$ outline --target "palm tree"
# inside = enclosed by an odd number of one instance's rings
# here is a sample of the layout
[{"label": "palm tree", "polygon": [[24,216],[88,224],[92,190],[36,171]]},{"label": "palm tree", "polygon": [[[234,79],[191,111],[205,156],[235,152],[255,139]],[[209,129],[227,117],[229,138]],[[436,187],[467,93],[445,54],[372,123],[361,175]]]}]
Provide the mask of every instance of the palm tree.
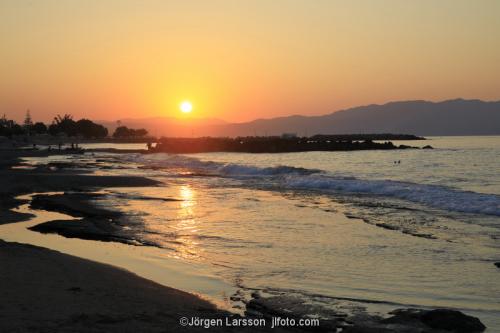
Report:
[{"label": "palm tree", "polygon": [[54,135],[62,132],[66,134],[68,136],[75,136],[77,133],[76,123],[73,119],[73,116],[69,114],[64,114],[63,116],[59,115],[57,115],[54,119],[52,124],[49,128],[49,132]]},{"label": "palm tree", "polygon": [[60,124],[66,123],[72,121],[73,121],[73,116],[69,114],[64,114],[64,116],[62,116],[58,114],[54,119],[54,123],[57,125],[62,125]]}]

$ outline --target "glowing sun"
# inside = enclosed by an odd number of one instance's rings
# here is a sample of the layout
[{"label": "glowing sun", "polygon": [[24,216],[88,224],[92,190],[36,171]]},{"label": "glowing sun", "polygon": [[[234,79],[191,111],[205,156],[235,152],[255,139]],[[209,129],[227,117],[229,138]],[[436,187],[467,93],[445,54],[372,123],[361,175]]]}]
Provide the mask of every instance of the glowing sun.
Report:
[{"label": "glowing sun", "polygon": [[179,106],[181,112],[186,113],[190,113],[192,111],[193,107],[191,102],[187,101],[183,101]]}]

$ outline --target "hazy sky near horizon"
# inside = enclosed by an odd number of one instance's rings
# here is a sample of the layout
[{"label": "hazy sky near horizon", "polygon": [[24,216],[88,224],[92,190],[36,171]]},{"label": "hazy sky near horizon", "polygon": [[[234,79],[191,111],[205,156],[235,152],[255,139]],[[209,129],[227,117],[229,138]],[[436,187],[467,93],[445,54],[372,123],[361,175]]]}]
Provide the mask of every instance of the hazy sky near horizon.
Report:
[{"label": "hazy sky near horizon", "polygon": [[442,100],[459,97],[500,100],[500,0],[424,0],[414,1],[392,0],[341,1],[329,0],[207,0],[203,1],[133,0],[32,0],[0,0],[0,112],[20,121],[29,107],[34,120],[49,121],[56,113],[70,113],[77,117],[105,120],[162,116],[172,117],[181,116],[177,105],[183,100],[190,100],[195,107],[191,117],[212,117],[234,122],[294,114],[317,115],[352,106],[408,99]]}]

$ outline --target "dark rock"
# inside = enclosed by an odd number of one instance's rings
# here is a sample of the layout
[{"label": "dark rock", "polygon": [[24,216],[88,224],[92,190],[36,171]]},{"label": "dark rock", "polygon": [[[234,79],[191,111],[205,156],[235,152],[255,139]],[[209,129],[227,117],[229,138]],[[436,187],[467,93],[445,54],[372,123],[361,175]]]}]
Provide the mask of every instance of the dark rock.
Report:
[{"label": "dark rock", "polygon": [[483,332],[486,328],[479,319],[471,316],[466,315],[459,311],[452,310],[446,309],[438,309],[425,312],[422,316],[422,321],[427,325],[433,328],[451,330],[458,332]]},{"label": "dark rock", "polygon": [[260,291],[254,291],[251,293],[251,297],[255,299],[257,299],[261,297],[260,293],[258,292]]},{"label": "dark rock", "polygon": [[84,218],[79,220],[56,220],[43,223],[30,227],[30,230],[42,233],[54,233],[69,238],[76,238],[103,241],[110,241],[119,242],[132,245],[139,245],[132,235],[128,235],[118,226],[110,220],[101,218]]},{"label": "dark rock", "polygon": [[11,209],[19,206],[28,202],[29,201],[25,200],[14,198],[15,194],[9,193],[4,195],[0,195],[0,213],[1,211],[0,225],[10,223],[14,223],[18,222],[25,221],[35,216],[27,213],[23,213],[12,211]]},{"label": "dark rock", "polygon": [[32,200],[30,206],[35,209],[41,209],[60,212],[74,216],[83,217],[116,218],[122,215],[122,214],[118,212],[96,207],[92,201],[104,195],[103,194],[97,193],[63,193],[65,194],[45,195],[35,195]]},{"label": "dark rock", "polygon": [[427,146],[422,147],[422,149],[433,149],[433,147],[429,145],[425,145]]},{"label": "dark rock", "polygon": [[375,225],[379,227],[384,228],[390,230],[397,230],[400,229],[396,226],[391,225],[383,223],[376,223]]},{"label": "dark rock", "polygon": [[269,318],[273,317],[290,318],[297,321],[301,319],[308,318],[310,313],[318,314],[322,319],[319,327],[310,327],[310,329],[319,332],[334,332],[344,324],[345,319],[341,316],[335,316],[336,312],[325,309],[321,309],[305,302],[304,300],[290,296],[276,296],[265,298],[261,297],[257,299],[250,300],[246,305],[245,314],[250,317],[258,317]]},{"label": "dark rock", "polygon": [[27,213],[23,213],[12,211],[8,210],[10,211],[6,211],[2,212],[1,220],[0,221],[0,225],[4,224],[20,222],[25,221],[29,219],[34,217],[34,215]]},{"label": "dark rock", "polygon": [[275,137],[254,137],[220,138],[211,137],[199,138],[162,138],[151,152],[180,153],[226,152],[267,153],[303,152],[310,151],[341,151],[364,150],[381,150],[415,148],[406,145],[396,146],[391,142],[387,141],[382,143],[372,141],[371,137],[365,136],[361,137],[357,136],[352,136],[341,139],[333,139],[330,137],[295,137],[291,138]]},{"label": "dark rock", "polygon": [[377,314],[368,313],[364,307],[355,302],[347,302],[343,300],[337,300],[335,307],[324,307],[313,302],[306,302],[302,299],[293,296],[280,295],[276,296],[255,298],[246,303],[246,316],[267,318],[274,317],[284,317],[297,319],[306,318],[312,313],[321,318],[320,327],[315,327],[313,331],[326,332],[334,332],[339,329],[346,333],[442,333],[446,332],[465,333],[483,332],[486,328],[479,319],[465,314],[459,311],[447,309],[440,309],[430,310],[411,308],[398,309],[389,313],[391,317],[385,318]]},{"label": "dark rock", "polygon": [[483,332],[486,328],[480,321],[478,318],[466,315],[459,311],[447,309],[424,310],[418,309],[399,309],[392,312],[393,316],[382,321],[382,322],[391,324],[416,323],[420,322],[433,329],[450,331],[459,333],[478,332]]},{"label": "dark rock", "polygon": [[500,262],[495,262],[494,265],[498,268],[500,268]]}]

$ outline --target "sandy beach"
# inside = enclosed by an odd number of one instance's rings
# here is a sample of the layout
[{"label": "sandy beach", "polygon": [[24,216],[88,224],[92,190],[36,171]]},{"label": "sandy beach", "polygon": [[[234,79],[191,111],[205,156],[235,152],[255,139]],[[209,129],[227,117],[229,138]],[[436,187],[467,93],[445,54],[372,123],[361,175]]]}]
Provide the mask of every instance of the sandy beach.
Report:
[{"label": "sandy beach", "polygon": [[[179,323],[179,318],[233,318],[233,314],[218,309],[212,304],[194,295],[163,286],[124,270],[31,245],[0,241],[0,261],[2,269],[0,273],[0,293],[2,300],[0,319],[0,331],[5,332],[164,332],[177,329],[185,331],[203,331],[204,327],[182,327]],[[104,187],[156,186],[157,182],[146,178],[93,176],[74,172],[54,172],[47,169],[35,170],[12,170],[11,166],[18,165],[20,156],[43,156],[48,154],[35,151],[2,151],[1,176],[1,201],[0,224],[14,223],[29,219],[32,215],[9,210],[25,202],[14,198],[19,195],[35,192],[56,192],[72,190],[89,191]],[[72,213],[81,212],[94,217],[107,218],[106,212],[90,205],[87,201],[93,197],[89,194],[85,200],[69,201],[62,199],[60,204],[61,210],[70,205]],[[212,327],[214,331],[226,331],[231,328]]]},{"label": "sandy beach", "polygon": [[180,328],[179,319],[183,316],[221,317],[230,315],[217,310],[213,305],[194,296],[174,289],[162,286],[120,269],[33,246],[1,241],[0,246],[0,260],[2,267],[0,277],[2,302],[0,320],[0,331],[6,332],[166,332],[170,328]]},{"label": "sandy beach", "polygon": [[[477,319],[452,310],[410,309],[400,309],[385,317],[365,313],[339,314],[322,321],[319,327],[270,327],[272,318],[290,316],[297,319],[304,318],[303,305],[299,304],[290,312],[290,305],[294,302],[282,303],[282,299],[257,295],[246,303],[246,317],[219,309],[213,304],[194,295],[161,285],[119,268],[86,260],[36,246],[0,241],[0,293],[3,302],[0,317],[0,331],[12,332],[137,332],[204,331],[204,327],[196,326],[183,327],[179,322],[180,318],[217,318],[221,319],[264,318],[268,321],[265,327],[240,327],[216,326],[210,327],[210,331],[300,331],[304,330],[333,331],[340,327],[345,332],[439,332],[447,331],[464,332],[481,332],[485,328]],[[84,164],[77,171],[67,165],[40,165],[25,169],[19,158],[26,156],[42,156],[47,153],[32,151],[3,151],[0,175],[1,207],[0,224],[15,223],[28,220],[34,216],[14,209],[29,202],[19,196],[35,193],[30,202],[30,207],[66,214],[74,218],[44,222],[30,227],[31,232],[39,232],[86,240],[123,243],[127,246],[150,246],[147,242],[126,231],[126,216],[114,210],[95,205],[92,200],[102,195],[99,191],[104,188],[122,187],[154,187],[159,185],[158,181],[142,177],[105,176],[86,173]],[[141,197],[142,200],[153,200],[174,201],[179,199],[169,198]]]}]

